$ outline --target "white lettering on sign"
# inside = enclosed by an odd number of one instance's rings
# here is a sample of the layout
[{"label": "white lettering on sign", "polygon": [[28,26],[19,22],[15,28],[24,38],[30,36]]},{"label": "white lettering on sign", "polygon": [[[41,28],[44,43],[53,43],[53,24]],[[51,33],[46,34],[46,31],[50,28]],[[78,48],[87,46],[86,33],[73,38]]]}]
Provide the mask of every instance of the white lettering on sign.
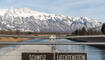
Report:
[{"label": "white lettering on sign", "polygon": [[34,55],[30,54],[29,56],[29,60],[46,60],[46,55]]},{"label": "white lettering on sign", "polygon": [[57,55],[57,60],[85,60],[85,56],[83,55]]}]

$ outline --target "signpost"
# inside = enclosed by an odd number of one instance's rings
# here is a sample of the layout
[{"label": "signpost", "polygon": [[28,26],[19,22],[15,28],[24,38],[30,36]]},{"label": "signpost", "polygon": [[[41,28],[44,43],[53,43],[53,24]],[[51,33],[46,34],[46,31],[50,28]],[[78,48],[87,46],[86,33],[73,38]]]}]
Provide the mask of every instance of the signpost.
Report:
[{"label": "signpost", "polygon": [[[87,54],[85,53],[22,53],[22,60],[87,60]],[[54,57],[55,54],[55,59]]]},{"label": "signpost", "polygon": [[[53,60],[55,60],[55,55],[56,49],[56,45],[53,44],[52,46],[52,50],[51,48],[53,55]],[[56,35],[52,35],[49,37],[50,41],[50,42],[55,43],[56,41]]]}]

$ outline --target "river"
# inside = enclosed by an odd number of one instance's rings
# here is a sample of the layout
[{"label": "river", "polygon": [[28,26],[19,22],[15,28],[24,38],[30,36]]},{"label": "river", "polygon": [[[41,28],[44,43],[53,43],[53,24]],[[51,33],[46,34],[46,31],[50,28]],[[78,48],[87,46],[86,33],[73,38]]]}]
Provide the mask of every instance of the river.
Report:
[{"label": "river", "polygon": [[[24,51],[27,52],[35,52],[36,49],[39,50],[37,49],[41,50],[45,50],[49,52],[51,52],[50,49],[51,51],[50,47],[52,46],[39,46],[25,45],[27,46],[21,45],[10,45],[1,49],[0,50],[0,60],[7,60],[8,59],[12,60],[16,59],[14,60],[18,59],[16,60],[21,60],[21,56],[20,58],[22,52]],[[87,53],[88,60],[105,60],[105,51],[100,49],[97,47],[90,46],[86,45],[58,45],[60,46],[56,46],[56,49],[59,51],[66,52],[70,52],[68,53],[73,52],[83,52]],[[33,40],[28,40],[25,42],[43,42],[41,43],[46,42],[51,42],[47,39],[31,39]],[[63,42],[76,42],[74,41],[73,41],[65,39],[58,39],[55,41],[60,42],[58,41]],[[25,51],[26,50],[28,51]],[[5,57],[6,55],[6,58]]]}]

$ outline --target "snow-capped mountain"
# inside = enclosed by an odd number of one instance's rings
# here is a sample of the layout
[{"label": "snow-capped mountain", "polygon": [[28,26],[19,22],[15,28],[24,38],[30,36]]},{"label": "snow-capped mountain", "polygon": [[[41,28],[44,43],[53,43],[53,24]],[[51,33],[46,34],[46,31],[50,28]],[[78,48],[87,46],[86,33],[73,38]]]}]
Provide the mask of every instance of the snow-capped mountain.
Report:
[{"label": "snow-capped mountain", "polygon": [[97,20],[90,19],[86,17],[73,17],[61,15],[51,14],[39,12],[33,10],[28,8],[21,8],[13,9],[15,8],[11,8],[9,9],[0,9],[0,29],[7,30],[7,29],[16,30],[26,31],[39,32],[71,32],[77,29],[82,29],[80,28],[85,27],[87,29],[92,28],[96,29],[100,29],[100,28],[102,24],[102,23],[95,21]]}]

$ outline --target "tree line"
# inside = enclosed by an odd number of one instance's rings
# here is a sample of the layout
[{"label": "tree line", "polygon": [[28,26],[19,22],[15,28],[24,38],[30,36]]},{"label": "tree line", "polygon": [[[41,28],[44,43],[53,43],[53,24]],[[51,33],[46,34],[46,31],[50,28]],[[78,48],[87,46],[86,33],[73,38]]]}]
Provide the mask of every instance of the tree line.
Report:
[{"label": "tree line", "polygon": [[[69,34],[67,33],[63,33],[51,32],[53,33],[49,32],[23,32],[19,30],[14,31],[10,29],[6,30],[0,30],[0,34],[11,34],[22,35],[35,34]],[[87,31],[84,27],[82,29],[78,29],[73,32],[72,31],[72,35],[101,35],[104,34],[100,31],[92,29],[88,29]]]},{"label": "tree line", "polygon": [[32,34],[32,32],[23,32],[19,30],[13,31],[9,29],[10,30],[0,30],[0,34],[12,34],[21,35],[28,34]]},{"label": "tree line", "polygon": [[25,31],[27,32],[18,30],[14,31],[10,29],[7,30],[0,30],[0,34],[8,34],[21,35],[25,35],[34,34],[32,35],[36,34],[34,35],[39,34],[71,34],[69,33],[65,33],[53,32],[37,32]]},{"label": "tree line", "polygon": [[73,32],[72,31],[72,35],[102,35],[103,33],[102,32],[91,28],[87,30],[86,30],[84,26],[82,29],[78,29]]}]

